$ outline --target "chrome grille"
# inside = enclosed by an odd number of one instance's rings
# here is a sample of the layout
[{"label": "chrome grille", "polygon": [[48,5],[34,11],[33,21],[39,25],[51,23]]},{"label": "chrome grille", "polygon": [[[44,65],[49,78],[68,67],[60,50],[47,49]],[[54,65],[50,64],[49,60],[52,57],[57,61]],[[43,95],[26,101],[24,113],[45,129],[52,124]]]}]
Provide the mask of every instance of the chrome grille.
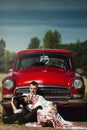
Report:
[{"label": "chrome grille", "polygon": [[29,87],[27,86],[23,86],[21,87],[16,87],[15,92],[14,90],[14,95],[22,95],[24,93],[28,93],[29,91]]},{"label": "chrome grille", "polygon": [[40,89],[44,95],[45,96],[53,96],[51,97],[56,96],[58,97],[59,95],[59,97],[64,96],[70,97],[70,90],[68,88],[64,87],[52,87],[50,88],[46,87],[42,87],[44,88],[40,88]]},{"label": "chrome grille", "polygon": [[[64,97],[69,98],[71,96],[71,92],[69,88],[68,87],[64,87],[60,86],[62,87],[57,86],[55,87],[56,86],[52,87],[54,86],[50,87],[47,85],[43,86],[39,86],[39,89],[38,94],[41,94],[45,96],[46,97],[54,97],[52,98],[57,97],[58,98],[59,97],[66,98]],[[15,95],[17,95],[29,92],[29,87],[27,86],[23,86],[21,87],[17,87],[15,90]]]}]

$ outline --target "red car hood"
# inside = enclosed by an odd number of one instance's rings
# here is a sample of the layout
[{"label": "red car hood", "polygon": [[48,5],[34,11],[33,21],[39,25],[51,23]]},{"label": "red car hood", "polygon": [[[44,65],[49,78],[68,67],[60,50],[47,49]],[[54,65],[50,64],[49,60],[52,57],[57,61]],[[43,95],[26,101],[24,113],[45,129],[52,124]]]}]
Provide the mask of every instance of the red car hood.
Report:
[{"label": "red car hood", "polygon": [[71,72],[73,71],[62,69],[59,68],[59,69],[55,67],[56,68],[50,67],[38,67],[36,68],[25,69],[18,71],[14,72],[15,77],[16,75],[17,81],[16,86],[20,86],[27,85],[32,81],[36,81],[40,84],[45,84],[54,85],[67,86],[69,81],[72,77],[73,75],[74,77],[74,73]]}]

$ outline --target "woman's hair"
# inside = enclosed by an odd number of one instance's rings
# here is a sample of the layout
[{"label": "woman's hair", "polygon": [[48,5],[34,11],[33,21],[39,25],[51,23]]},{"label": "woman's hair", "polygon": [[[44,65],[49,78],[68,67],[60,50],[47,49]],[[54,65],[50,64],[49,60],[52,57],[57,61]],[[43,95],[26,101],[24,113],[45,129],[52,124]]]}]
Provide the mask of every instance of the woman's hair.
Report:
[{"label": "woman's hair", "polygon": [[20,107],[18,106],[23,105],[23,107],[26,107],[27,103],[26,103],[24,98],[27,96],[24,95],[16,98],[17,107]]}]

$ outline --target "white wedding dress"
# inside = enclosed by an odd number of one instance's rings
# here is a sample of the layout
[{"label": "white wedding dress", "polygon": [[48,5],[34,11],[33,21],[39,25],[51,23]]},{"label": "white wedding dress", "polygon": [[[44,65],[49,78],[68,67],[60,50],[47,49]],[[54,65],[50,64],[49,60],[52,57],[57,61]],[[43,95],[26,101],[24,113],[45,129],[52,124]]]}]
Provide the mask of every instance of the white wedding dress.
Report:
[{"label": "white wedding dress", "polygon": [[66,129],[78,129],[79,130],[80,129],[85,130],[86,129],[87,130],[87,127],[84,126],[80,124],[71,122],[69,121],[64,120],[59,113],[57,115],[54,111],[54,109],[53,111],[49,105],[49,103],[52,103],[49,101],[45,100],[42,96],[36,95],[33,100],[32,105],[28,105],[27,107],[31,107],[32,109],[38,106],[38,105],[42,106],[43,109],[39,109],[37,112],[37,122],[34,122],[30,123],[30,122],[25,124],[28,128],[29,126],[36,127],[41,127],[41,125],[42,127],[41,122],[47,122],[45,121],[49,120],[53,123],[53,127],[55,128]]}]

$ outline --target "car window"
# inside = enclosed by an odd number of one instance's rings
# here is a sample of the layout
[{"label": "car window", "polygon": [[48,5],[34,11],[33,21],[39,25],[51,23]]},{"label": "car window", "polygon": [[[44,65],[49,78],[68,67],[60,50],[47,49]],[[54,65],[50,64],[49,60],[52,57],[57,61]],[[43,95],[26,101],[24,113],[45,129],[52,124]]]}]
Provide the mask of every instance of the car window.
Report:
[{"label": "car window", "polygon": [[67,69],[71,69],[72,67],[71,59],[67,56],[68,55],[58,53],[54,53],[50,52],[52,53],[34,53],[24,54],[18,57],[16,63],[16,69],[21,69],[33,67],[40,66],[48,66],[62,68]]}]

